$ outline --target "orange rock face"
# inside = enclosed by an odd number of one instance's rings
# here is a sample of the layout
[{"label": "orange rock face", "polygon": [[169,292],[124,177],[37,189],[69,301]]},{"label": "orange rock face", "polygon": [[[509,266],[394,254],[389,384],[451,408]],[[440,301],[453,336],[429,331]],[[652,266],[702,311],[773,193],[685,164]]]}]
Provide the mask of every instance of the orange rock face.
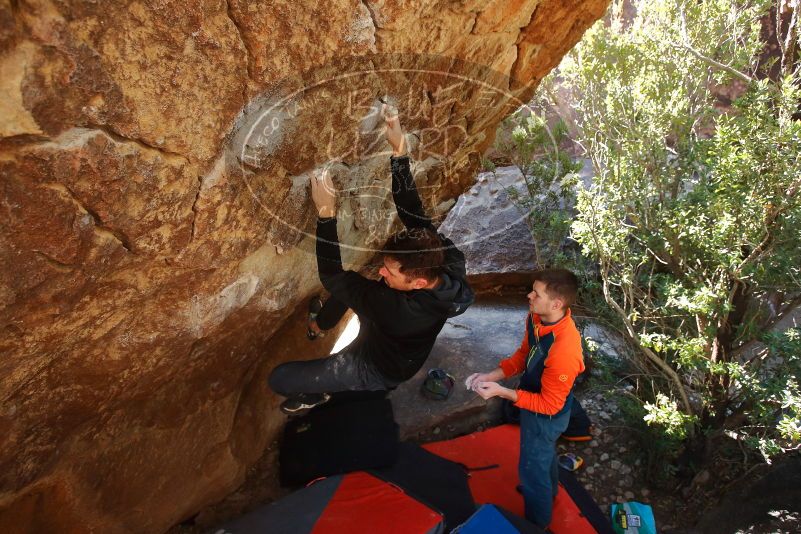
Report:
[{"label": "orange rock face", "polygon": [[319,288],[313,253],[313,212],[306,186],[310,172],[333,160],[340,197],[339,232],[345,261],[356,269],[366,264],[397,224],[388,187],[388,148],[380,136],[379,98],[396,103],[411,137],[418,184],[428,208],[439,217],[470,181],[499,121],[531,96],[538,82],[604,11],[609,0],[497,0],[485,1],[335,0],[319,3],[232,0],[84,2],[73,0],[0,0],[0,529],[4,532],[162,532],[235,489],[284,421],[263,381],[272,366],[288,359],[317,357],[327,348],[304,340],[298,307]]}]

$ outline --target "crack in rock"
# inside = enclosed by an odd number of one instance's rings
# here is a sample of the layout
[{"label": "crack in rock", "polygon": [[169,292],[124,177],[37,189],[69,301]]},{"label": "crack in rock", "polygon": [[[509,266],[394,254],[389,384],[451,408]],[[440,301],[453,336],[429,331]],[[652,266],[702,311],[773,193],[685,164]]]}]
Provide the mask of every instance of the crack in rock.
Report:
[{"label": "crack in rock", "polygon": [[178,158],[189,163],[189,159],[184,155],[150,143],[144,140],[137,138],[128,137],[118,132],[108,125],[90,124],[91,129],[82,129],[74,128],[71,130],[85,130],[86,134],[93,132],[103,133],[112,140],[118,143],[133,143],[145,150],[154,150],[163,155],[165,159]]},{"label": "crack in rock", "polygon": [[[248,79],[251,81],[255,79],[252,71],[253,69],[252,60],[254,56],[245,38],[243,31],[235,17],[231,5],[231,0],[225,0],[226,6],[226,12],[227,16],[231,21],[235,28],[245,51],[246,59],[246,68]],[[244,95],[244,101],[246,104],[248,100],[247,95],[247,84],[245,84]]]},{"label": "crack in rock", "polygon": [[95,232],[99,234],[104,235],[119,243],[127,252],[134,254],[133,247],[128,236],[124,233],[107,225],[96,211],[78,199],[77,195],[66,185],[59,183],[52,183],[47,186],[64,194],[70,198],[80,210],[89,215],[93,220]]},{"label": "crack in rock", "polygon": [[368,0],[362,0],[362,4],[366,7],[369,13],[371,19],[373,23],[373,27],[375,28],[376,34],[379,27],[378,21],[378,17],[374,9],[369,4]]},{"label": "crack in rock", "polygon": [[50,265],[60,272],[64,272],[64,273],[72,271],[74,269],[74,265],[63,262],[56,259],[44,252],[40,250],[35,249],[31,251],[37,255],[41,257]]}]

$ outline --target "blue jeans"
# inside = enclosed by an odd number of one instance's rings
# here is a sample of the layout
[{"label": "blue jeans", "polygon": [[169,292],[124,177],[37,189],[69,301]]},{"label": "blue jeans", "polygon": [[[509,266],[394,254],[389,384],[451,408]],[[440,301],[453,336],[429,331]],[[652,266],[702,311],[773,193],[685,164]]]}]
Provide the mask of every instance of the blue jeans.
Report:
[{"label": "blue jeans", "polygon": [[567,427],[570,417],[570,405],[573,399],[572,394],[567,397],[565,408],[556,416],[549,416],[522,409],[520,411],[520,433],[521,439],[519,469],[519,475],[524,499],[526,519],[545,529],[551,522],[553,500],[558,492],[558,466],[556,450],[556,441]]}]

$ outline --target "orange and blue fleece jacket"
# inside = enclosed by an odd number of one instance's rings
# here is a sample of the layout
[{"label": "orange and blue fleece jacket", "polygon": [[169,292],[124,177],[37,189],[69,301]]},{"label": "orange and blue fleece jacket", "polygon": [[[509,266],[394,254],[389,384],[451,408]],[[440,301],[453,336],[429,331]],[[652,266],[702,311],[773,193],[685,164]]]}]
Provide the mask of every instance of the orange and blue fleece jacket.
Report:
[{"label": "orange and blue fleece jacket", "polygon": [[555,324],[545,325],[537,314],[529,314],[526,320],[526,332],[520,346],[514,354],[500,362],[505,378],[522,373],[519,387],[517,391],[518,399],[514,405],[520,408],[547,415],[555,415],[565,408],[566,399],[571,392],[576,378],[585,369],[582,352],[581,337],[568,308],[566,315]]}]

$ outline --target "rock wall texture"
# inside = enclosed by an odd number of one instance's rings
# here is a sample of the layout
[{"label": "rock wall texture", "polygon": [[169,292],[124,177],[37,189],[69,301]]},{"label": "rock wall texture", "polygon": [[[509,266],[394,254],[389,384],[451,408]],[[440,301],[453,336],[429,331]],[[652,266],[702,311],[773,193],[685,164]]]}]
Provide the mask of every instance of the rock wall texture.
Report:
[{"label": "rock wall texture", "polygon": [[[530,273],[538,269],[534,240],[527,223],[525,211],[518,207],[510,193],[514,191],[520,198],[527,198],[529,194],[525,179],[517,166],[501,166],[490,172],[482,172],[477,175],[475,184],[462,194],[439,226],[439,231],[459,244],[466,257],[466,267],[473,289],[478,292],[495,291],[502,288],[505,294],[513,288],[527,293],[531,283]],[[590,187],[593,171],[590,161],[585,159],[583,168],[577,174],[585,187]],[[540,254],[547,254],[540,243]]]},{"label": "rock wall texture", "polygon": [[396,224],[389,191],[387,155],[375,111],[379,97],[396,102],[413,137],[418,185],[430,210],[442,216],[468,184],[499,120],[530,97],[538,82],[606,9],[607,0],[371,1],[119,0],[113,3],[70,0],[0,0],[0,529],[4,532],[162,532],[235,489],[283,422],[263,378],[274,365],[288,359],[322,355],[325,345],[306,343],[300,329],[279,330],[285,322],[299,320],[298,306],[319,289],[312,249],[313,214],[306,187],[309,172],[334,159],[341,196],[339,231],[348,264],[363,267]]},{"label": "rock wall texture", "polygon": [[460,197],[439,228],[440,232],[449,237],[460,241],[460,249],[465,253],[467,273],[473,281],[478,277],[485,277],[500,284],[504,275],[521,273],[524,279],[529,280],[528,274],[536,270],[535,244],[526,222],[525,212],[515,204],[509,192],[513,191],[522,198],[526,198],[528,191],[523,175],[517,166],[497,167],[494,172],[483,172],[478,174],[475,184]]}]

